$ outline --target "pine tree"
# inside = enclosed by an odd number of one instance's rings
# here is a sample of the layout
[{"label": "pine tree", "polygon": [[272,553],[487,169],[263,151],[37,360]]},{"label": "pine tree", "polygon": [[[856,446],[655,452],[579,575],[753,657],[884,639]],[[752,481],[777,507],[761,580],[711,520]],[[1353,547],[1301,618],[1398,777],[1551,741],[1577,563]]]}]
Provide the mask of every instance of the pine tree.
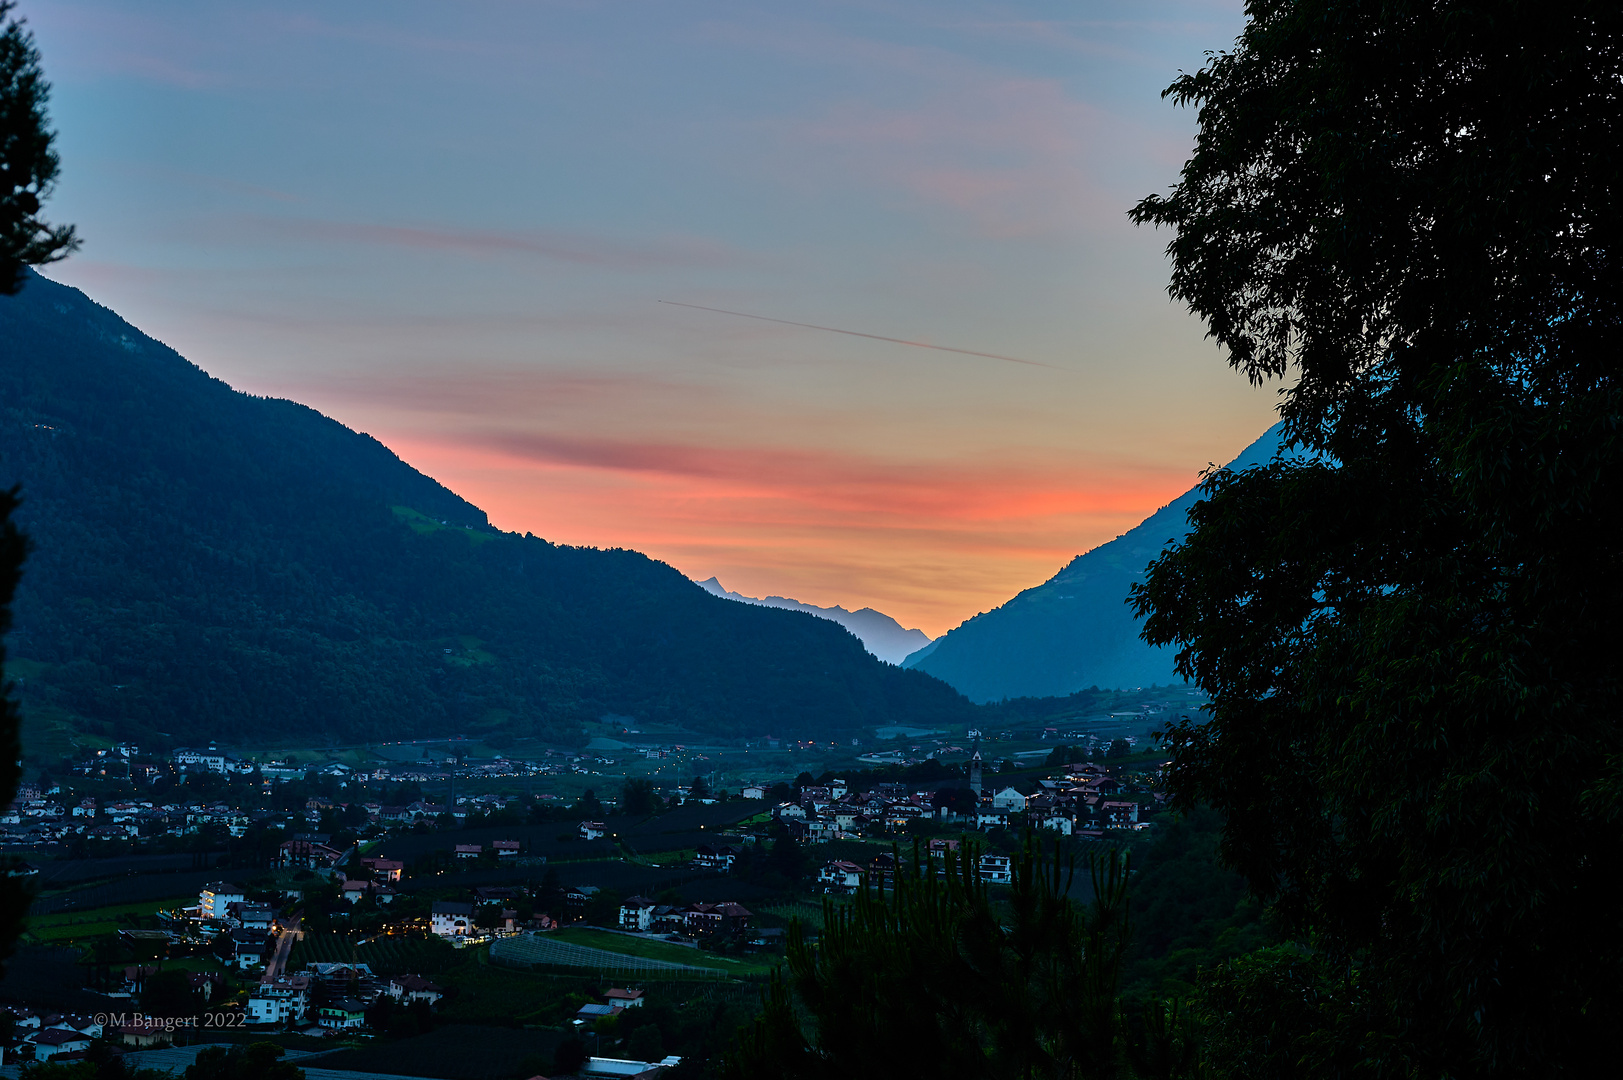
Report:
[{"label": "pine tree", "polygon": [[49,128],[45,109],[50,87],[44,79],[32,34],[25,29],[23,21],[12,16],[15,0],[0,0],[0,20],[6,20],[0,35],[0,295],[11,295],[20,290],[26,279],[26,267],[62,260],[80,245],[73,226],[52,226],[39,217],[44,200],[49,196],[59,172],[59,161],[52,147],[54,135]]}]

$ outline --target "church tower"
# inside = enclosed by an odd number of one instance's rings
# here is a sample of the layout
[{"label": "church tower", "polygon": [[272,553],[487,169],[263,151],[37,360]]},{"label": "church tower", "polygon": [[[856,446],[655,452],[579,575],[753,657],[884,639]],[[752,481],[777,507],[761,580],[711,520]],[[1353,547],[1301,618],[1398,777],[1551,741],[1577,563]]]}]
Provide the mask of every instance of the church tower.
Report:
[{"label": "church tower", "polygon": [[978,799],[982,796],[982,787],[983,783],[982,776],[983,761],[978,748],[978,737],[973,745],[972,755],[969,760],[969,786],[975,793]]}]

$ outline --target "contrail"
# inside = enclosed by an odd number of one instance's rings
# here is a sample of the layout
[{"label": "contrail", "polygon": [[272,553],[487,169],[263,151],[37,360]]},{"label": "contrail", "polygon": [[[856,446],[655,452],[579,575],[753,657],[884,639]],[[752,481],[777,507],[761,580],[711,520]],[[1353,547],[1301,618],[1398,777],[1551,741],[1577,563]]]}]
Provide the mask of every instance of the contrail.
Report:
[{"label": "contrail", "polygon": [[831,327],[757,315],[674,301],[659,300],[660,303],[793,326],[814,329],[881,341],[978,357],[994,359],[1056,370],[1067,370],[1054,365],[1015,357],[963,349]]}]

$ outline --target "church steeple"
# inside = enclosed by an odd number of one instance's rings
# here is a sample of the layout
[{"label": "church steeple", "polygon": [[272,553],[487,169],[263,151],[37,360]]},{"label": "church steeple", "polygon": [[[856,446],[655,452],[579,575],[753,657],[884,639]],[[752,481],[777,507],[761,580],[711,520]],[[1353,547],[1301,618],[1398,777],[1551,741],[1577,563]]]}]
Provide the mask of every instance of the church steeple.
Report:
[{"label": "church steeple", "polygon": [[977,734],[969,761],[969,786],[979,799],[982,794],[982,787],[983,783],[982,776],[983,760],[978,748],[979,739]]}]

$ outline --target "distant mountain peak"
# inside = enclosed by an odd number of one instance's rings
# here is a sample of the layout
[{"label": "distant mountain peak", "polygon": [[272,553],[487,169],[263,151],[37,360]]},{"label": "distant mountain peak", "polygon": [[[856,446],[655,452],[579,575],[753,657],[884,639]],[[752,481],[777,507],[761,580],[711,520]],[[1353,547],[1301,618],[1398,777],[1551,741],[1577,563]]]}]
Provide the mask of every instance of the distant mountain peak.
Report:
[{"label": "distant mountain peak", "polygon": [[859,639],[871,654],[892,664],[900,664],[905,658],[930,644],[931,639],[920,630],[904,628],[893,618],[870,607],[849,611],[842,606],[820,607],[782,596],[750,597],[726,589],[713,575],[710,579],[696,583],[712,595],[752,605],[799,611],[838,623]]}]

